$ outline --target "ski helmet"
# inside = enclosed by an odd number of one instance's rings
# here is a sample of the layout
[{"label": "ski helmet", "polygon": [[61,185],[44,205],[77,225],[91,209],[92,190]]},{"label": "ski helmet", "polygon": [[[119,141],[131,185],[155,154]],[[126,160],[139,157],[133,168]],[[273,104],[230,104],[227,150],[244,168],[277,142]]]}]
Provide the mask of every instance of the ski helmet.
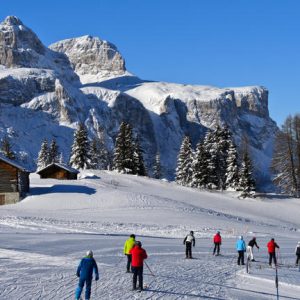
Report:
[{"label": "ski helmet", "polygon": [[142,246],[142,243],[140,241],[136,241],[135,244],[136,245],[140,247]]},{"label": "ski helmet", "polygon": [[88,250],[86,253],[87,256],[89,257],[93,257],[93,251],[92,250]]},{"label": "ski helmet", "polygon": [[240,236],[239,239],[242,240],[243,240],[243,236]]}]

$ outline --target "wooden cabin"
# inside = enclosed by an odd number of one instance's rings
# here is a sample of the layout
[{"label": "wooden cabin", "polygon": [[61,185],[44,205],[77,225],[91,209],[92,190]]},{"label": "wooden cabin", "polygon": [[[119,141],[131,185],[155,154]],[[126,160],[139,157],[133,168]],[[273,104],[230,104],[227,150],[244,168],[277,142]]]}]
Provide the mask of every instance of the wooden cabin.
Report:
[{"label": "wooden cabin", "polygon": [[12,204],[17,202],[21,199],[25,197],[29,190],[30,183],[29,182],[29,176],[30,172],[23,167],[19,165],[12,160],[0,155],[0,205],[8,204]]},{"label": "wooden cabin", "polygon": [[79,171],[63,164],[55,163],[53,163],[41,169],[36,173],[40,175],[40,178],[46,179],[45,178],[61,179],[70,180],[76,180],[78,175]]}]

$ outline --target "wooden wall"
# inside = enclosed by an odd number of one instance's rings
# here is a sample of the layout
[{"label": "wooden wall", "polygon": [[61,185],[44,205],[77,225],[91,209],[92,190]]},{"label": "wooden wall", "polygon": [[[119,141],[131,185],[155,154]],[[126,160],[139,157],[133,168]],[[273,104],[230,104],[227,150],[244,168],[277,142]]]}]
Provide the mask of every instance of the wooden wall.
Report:
[{"label": "wooden wall", "polygon": [[18,169],[4,162],[0,161],[0,193],[13,192],[18,192]]},{"label": "wooden wall", "polygon": [[77,174],[75,174],[71,173],[66,170],[60,168],[56,166],[52,166],[45,170],[40,173],[41,178],[45,178],[62,179],[77,179]]}]

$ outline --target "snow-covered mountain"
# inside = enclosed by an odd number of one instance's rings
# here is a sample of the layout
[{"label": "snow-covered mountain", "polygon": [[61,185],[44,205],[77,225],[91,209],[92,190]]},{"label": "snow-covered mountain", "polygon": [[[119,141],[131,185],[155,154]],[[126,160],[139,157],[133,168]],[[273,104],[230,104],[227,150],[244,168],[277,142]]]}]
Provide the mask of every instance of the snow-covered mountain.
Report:
[{"label": "snow-covered mountain", "polygon": [[142,80],[128,72],[125,67],[125,61],[114,45],[95,37],[87,36],[60,41],[46,48],[37,36],[16,17],[9,16],[0,24],[0,137],[6,134],[13,138],[14,148],[20,154],[22,161],[31,168],[35,167],[35,160],[43,139],[55,137],[63,153],[64,159],[68,159],[73,138],[73,131],[79,121],[84,121],[88,128],[90,136],[101,135],[104,129],[106,142],[109,149],[113,149],[114,142],[120,123],[124,121],[131,123],[139,136],[145,153],[146,164],[150,170],[157,152],[161,154],[161,160],[165,176],[171,178],[174,173],[178,151],[184,135],[190,135],[194,146],[209,128],[213,128],[220,124],[227,124],[234,134],[235,139],[238,144],[245,135],[249,142],[251,153],[255,163],[256,175],[261,186],[269,180],[269,167],[274,135],[277,130],[276,123],[270,118],[268,110],[268,91],[263,87],[258,86],[241,88],[220,88],[209,86],[195,86]]}]

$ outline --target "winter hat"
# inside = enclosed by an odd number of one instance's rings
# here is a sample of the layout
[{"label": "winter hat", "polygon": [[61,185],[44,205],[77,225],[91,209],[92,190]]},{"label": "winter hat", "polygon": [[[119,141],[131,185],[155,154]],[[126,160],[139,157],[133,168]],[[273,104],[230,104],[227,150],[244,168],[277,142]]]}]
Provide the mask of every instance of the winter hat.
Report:
[{"label": "winter hat", "polygon": [[190,231],[190,234],[193,235],[194,233],[194,231]]},{"label": "winter hat", "polygon": [[88,250],[86,253],[86,256],[91,257],[93,257],[93,251],[92,250]]},{"label": "winter hat", "polygon": [[135,236],[136,235],[132,234],[131,233],[130,238],[134,238],[135,240]]},{"label": "winter hat", "polygon": [[217,231],[217,234],[220,234],[220,231]]},{"label": "winter hat", "polygon": [[240,236],[239,239],[242,240],[243,240],[243,236]]},{"label": "winter hat", "polygon": [[254,235],[253,240],[256,240],[256,237]]},{"label": "winter hat", "polygon": [[135,244],[136,245],[140,247],[142,246],[142,243],[140,241],[136,241]]}]

